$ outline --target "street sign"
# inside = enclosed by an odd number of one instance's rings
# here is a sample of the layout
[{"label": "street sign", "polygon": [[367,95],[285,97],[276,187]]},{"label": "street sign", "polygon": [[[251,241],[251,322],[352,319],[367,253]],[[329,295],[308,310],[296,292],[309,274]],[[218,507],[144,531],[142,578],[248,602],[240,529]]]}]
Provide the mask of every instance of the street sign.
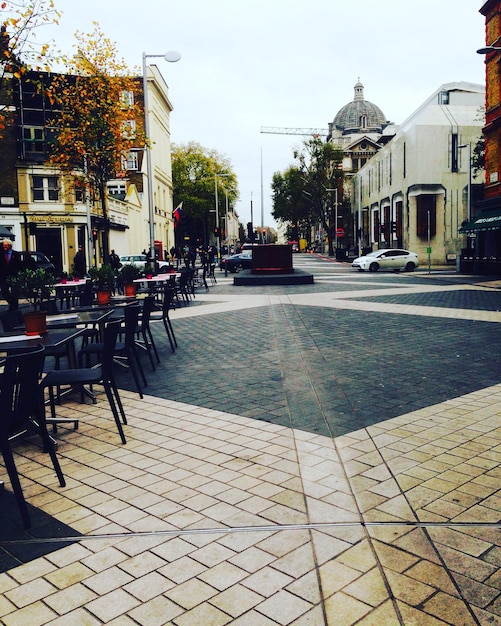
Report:
[{"label": "street sign", "polygon": [[339,237],[343,237],[345,233],[343,228],[339,227],[336,231],[336,237],[341,238]]}]

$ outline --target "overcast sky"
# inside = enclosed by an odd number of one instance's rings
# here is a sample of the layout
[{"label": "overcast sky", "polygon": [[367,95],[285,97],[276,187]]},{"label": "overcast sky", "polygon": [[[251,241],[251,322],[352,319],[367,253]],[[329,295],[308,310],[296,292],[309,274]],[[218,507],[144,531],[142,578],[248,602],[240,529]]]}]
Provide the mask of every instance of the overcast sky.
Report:
[{"label": "overcast sky", "polygon": [[[159,54],[178,49],[183,59],[173,64],[154,59],[169,86],[169,94],[175,108],[171,116],[172,141],[180,144],[193,140],[228,157],[238,178],[240,198],[235,207],[243,224],[251,218],[251,199],[255,225],[272,225],[270,184],[274,172],[286,169],[293,161],[292,150],[301,144],[302,136],[260,133],[262,127],[295,128],[326,128],[341,107],[353,100],[353,88],[359,77],[363,84],[365,99],[379,106],[389,121],[400,123],[445,82],[462,81],[484,84],[484,58],[475,52],[485,43],[484,18],[479,12],[484,0],[421,0],[418,4],[401,0],[361,0],[350,2],[337,0],[151,0],[56,0],[56,7],[63,12],[59,27],[48,30],[59,48],[71,53],[75,31],[91,32],[96,21],[106,36],[116,43],[120,54],[131,67],[142,67],[142,53]],[[45,40],[47,31],[37,35]]]}]

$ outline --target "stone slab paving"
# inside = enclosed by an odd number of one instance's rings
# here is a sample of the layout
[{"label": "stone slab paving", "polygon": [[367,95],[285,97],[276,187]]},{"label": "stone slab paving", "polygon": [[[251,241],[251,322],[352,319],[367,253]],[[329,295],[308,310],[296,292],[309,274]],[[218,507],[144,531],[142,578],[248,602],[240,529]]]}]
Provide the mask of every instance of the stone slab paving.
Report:
[{"label": "stone slab paving", "polygon": [[[59,415],[82,417],[77,432],[60,428],[58,453],[68,484],[61,490],[45,456],[29,440],[16,447],[16,458],[28,503],[73,532],[57,539],[57,549],[0,574],[0,623],[5,624],[139,624],[208,625],[212,624],[377,625],[501,624],[500,531],[501,432],[498,339],[501,317],[492,295],[497,281],[476,282],[416,275],[352,276],[333,263],[331,271],[322,271],[320,284],[307,289],[234,290],[230,276],[191,304],[172,313],[181,348],[173,355],[159,327],[154,329],[164,363],[156,372],[148,371],[148,395],[141,401],[127,378],[123,377],[127,445],[122,446],[101,394],[95,406],[66,402],[58,410]],[[3,550],[20,548],[0,534]],[[381,366],[394,365],[391,375],[382,376]],[[44,541],[33,540],[34,553]],[[317,261],[304,258],[305,267]]]},{"label": "stone slab paving", "polygon": [[100,398],[97,405],[64,404],[61,415],[81,416],[80,430],[62,433],[58,453],[69,485],[60,489],[43,453],[35,453],[30,445],[16,450],[28,500],[86,537],[0,575],[0,620],[7,626],[24,624],[347,624],[501,624],[499,493],[501,449],[500,410],[501,384],[334,438],[149,396],[143,402],[132,392],[122,393],[129,421],[126,446],[120,446],[112,418]]}]

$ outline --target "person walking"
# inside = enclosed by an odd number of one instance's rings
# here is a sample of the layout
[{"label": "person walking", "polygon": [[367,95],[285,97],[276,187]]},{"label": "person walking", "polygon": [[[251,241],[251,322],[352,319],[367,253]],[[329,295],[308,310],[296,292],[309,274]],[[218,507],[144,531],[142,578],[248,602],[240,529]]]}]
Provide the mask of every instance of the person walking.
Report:
[{"label": "person walking", "polygon": [[111,250],[110,259],[110,264],[112,268],[114,271],[118,271],[122,265],[120,261],[120,258],[116,253],[114,249]]},{"label": "person walking", "polygon": [[74,272],[79,278],[83,278],[86,273],[86,260],[84,251],[83,246],[79,246],[78,250],[74,258],[73,266]]},{"label": "person walking", "polygon": [[4,239],[2,243],[3,252],[0,256],[0,287],[2,298],[6,300],[9,306],[9,310],[17,310],[19,305],[18,297],[15,291],[9,283],[9,278],[18,274],[24,267],[20,253],[12,249],[12,241],[9,239]]}]

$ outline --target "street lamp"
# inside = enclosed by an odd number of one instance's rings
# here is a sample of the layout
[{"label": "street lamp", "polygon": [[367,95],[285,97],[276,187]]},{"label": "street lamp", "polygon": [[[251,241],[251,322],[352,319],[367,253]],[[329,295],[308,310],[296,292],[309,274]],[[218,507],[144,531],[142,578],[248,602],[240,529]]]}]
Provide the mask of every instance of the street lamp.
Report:
[{"label": "street lamp", "polygon": [[147,179],[148,199],[149,221],[150,249],[150,253],[153,257],[153,267],[156,274],[155,234],[154,223],[154,213],[153,190],[151,154],[151,149],[149,145],[150,134],[149,121],[148,94],[147,71],[146,58],[162,58],[166,61],[172,63],[179,61],[181,57],[180,53],[176,51],[170,51],[163,54],[147,54],[143,52],[142,57],[143,85],[144,110],[145,122],[145,134],[146,138],[145,145],[145,152],[147,171]]},{"label": "street lamp", "polygon": [[489,46],[484,47],[477,50],[477,54],[485,55],[491,53],[489,52],[501,51],[501,47],[489,45]]},{"label": "street lamp", "polygon": [[336,188],[327,188],[329,189],[325,189],[325,191],[330,192],[334,192],[335,194],[335,241],[334,245],[335,249],[335,255],[337,259],[337,236],[338,208],[338,189]]},{"label": "street lamp", "polygon": [[472,172],[471,161],[471,141],[470,143],[458,145],[458,149],[468,148],[468,171],[467,194],[467,220],[470,221],[471,215],[471,181],[472,175],[471,177]]},{"label": "street lamp", "polygon": [[220,257],[220,248],[219,243],[220,242],[219,223],[218,197],[217,179],[219,177],[227,177],[230,175],[227,173],[219,173],[215,172],[215,216],[216,218],[215,223],[217,231],[216,243],[217,259],[218,261]]}]

